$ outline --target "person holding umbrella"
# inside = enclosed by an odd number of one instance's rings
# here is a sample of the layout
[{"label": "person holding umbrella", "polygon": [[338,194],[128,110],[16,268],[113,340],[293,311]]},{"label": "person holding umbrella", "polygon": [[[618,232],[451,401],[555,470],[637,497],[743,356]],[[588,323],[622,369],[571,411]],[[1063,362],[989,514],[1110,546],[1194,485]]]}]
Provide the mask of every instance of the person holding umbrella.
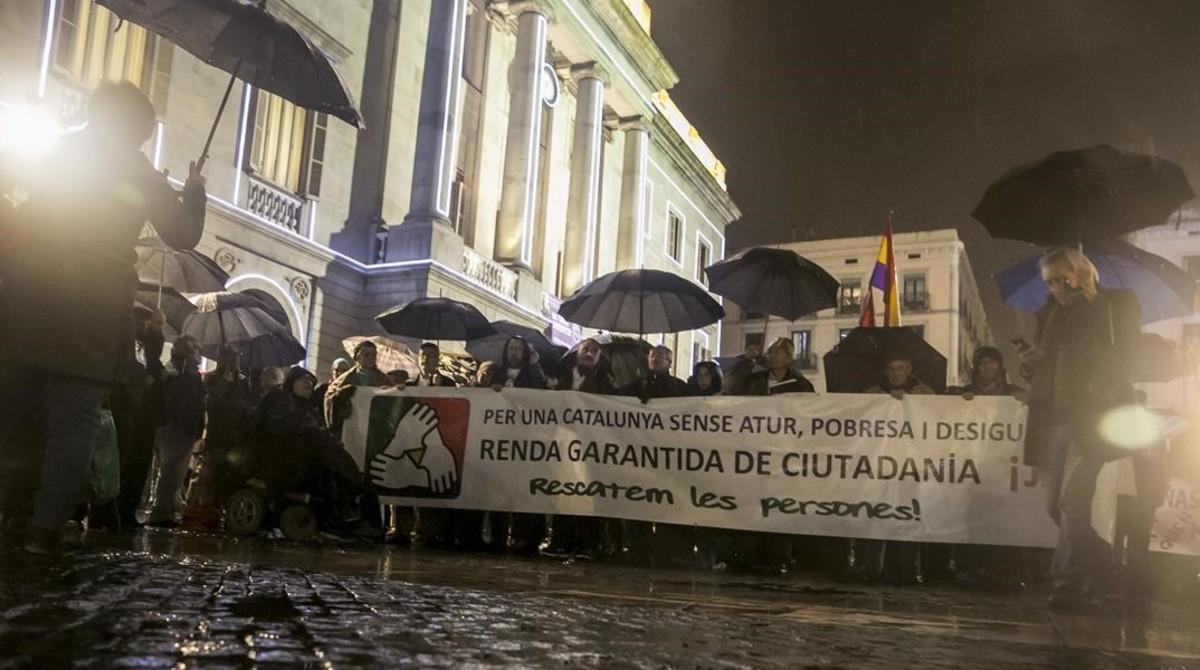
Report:
[{"label": "person holding umbrella", "polygon": [[522,337],[510,337],[506,343],[503,358],[491,367],[485,385],[499,392],[505,388],[546,389],[547,384],[540,366],[533,362],[534,350]]},{"label": "person holding umbrella", "polygon": [[729,395],[771,395],[791,393],[815,393],[812,383],[793,367],[794,353],[794,345],[790,339],[781,337],[769,346],[765,357],[760,356],[757,349],[748,349],[745,355],[741,356],[729,373]]},{"label": "person holding umbrella", "polygon": [[426,342],[420,346],[419,361],[420,371],[414,385],[430,387],[452,387],[456,386],[453,380],[440,372],[440,348],[436,343]]},{"label": "person holding umbrella", "polygon": [[206,388],[199,372],[200,354],[199,344],[192,336],[182,335],[173,344],[170,363],[164,370],[161,382],[152,391],[151,403],[158,403],[154,411],[158,419],[154,437],[153,460],[146,481],[141,505],[136,515],[138,523],[149,526],[176,527],[182,519],[184,503],[184,484],[190,467],[193,448],[204,432],[206,420]]},{"label": "person holding umbrella", "polygon": [[903,399],[905,395],[935,395],[935,390],[921,381],[914,372],[913,362],[910,354],[900,350],[894,350],[886,353],[884,359],[883,380],[881,384],[868,388],[865,392],[869,394],[888,394],[897,399]]},{"label": "person holding umbrella", "polygon": [[1112,410],[1135,405],[1133,369],[1140,337],[1141,307],[1131,291],[1101,289],[1096,268],[1084,254],[1073,248],[1063,247],[1050,250],[1039,262],[1042,277],[1053,298],[1038,315],[1035,344],[1017,340],[1023,371],[1032,384],[1027,399],[1029,410],[1025,462],[1042,470],[1049,477],[1049,513],[1060,529],[1051,570],[1053,590],[1048,603],[1053,609],[1078,610],[1098,607],[1095,597],[1110,566],[1111,548],[1092,528],[1091,515],[1097,477],[1105,462],[1127,455],[1104,437],[1099,424]]},{"label": "person holding umbrella", "polygon": [[688,395],[688,388],[686,382],[672,375],[671,368],[673,361],[673,353],[670,348],[662,345],[652,347],[647,357],[648,374],[634,381],[628,390],[630,394],[640,398],[644,403],[654,398],[682,397]]},{"label": "person holding umbrella", "polygon": [[391,379],[377,367],[377,346],[371,340],[363,340],[356,345],[353,352],[354,367],[341,376],[334,379],[326,389],[324,400],[324,410],[326,423],[335,436],[341,436],[343,422],[350,416],[350,401],[357,387],[383,387],[392,385]]},{"label": "person holding umbrella", "polygon": [[[87,126],[64,137],[43,168],[29,174],[29,200],[11,218],[0,250],[3,286],[0,293],[0,358],[7,369],[0,384],[0,441],[6,450],[15,447],[6,433],[46,409],[46,447],[27,549],[38,552],[54,551],[65,522],[80,502],[105,396],[133,357],[134,327],[130,312],[137,284],[133,248],[144,225],[150,221],[169,246],[192,249],[202,236],[206,207],[203,177],[193,164],[182,193],[175,191],[139,149],[154,132],[156,117],[152,103],[131,83],[101,85],[89,99]],[[28,393],[31,388],[45,388],[43,395]],[[81,326],[89,336],[79,337]]]}]

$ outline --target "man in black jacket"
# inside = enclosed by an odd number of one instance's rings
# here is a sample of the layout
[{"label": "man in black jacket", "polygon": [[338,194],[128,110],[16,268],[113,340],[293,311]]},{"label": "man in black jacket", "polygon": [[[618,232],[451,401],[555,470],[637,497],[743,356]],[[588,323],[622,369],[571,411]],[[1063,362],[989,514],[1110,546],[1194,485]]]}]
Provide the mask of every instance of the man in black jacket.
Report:
[{"label": "man in black jacket", "polygon": [[1091,512],[1097,477],[1105,462],[1126,455],[1107,441],[1098,428],[1106,415],[1114,409],[1135,405],[1132,364],[1140,336],[1140,306],[1132,292],[1099,288],[1096,267],[1080,252],[1069,247],[1049,251],[1040,261],[1041,274],[1053,298],[1039,315],[1035,346],[1019,342],[1023,370],[1032,382],[1026,403],[1030,406],[1025,463],[1039,467],[1048,475],[1051,515],[1059,527],[1059,538],[1050,572],[1055,586],[1049,602],[1052,608],[1079,609],[1097,606],[1094,597],[1108,571],[1112,548],[1092,528]]},{"label": "man in black jacket", "polygon": [[163,370],[161,382],[150,387],[150,411],[157,416],[157,427],[154,434],[153,459],[146,479],[142,503],[135,517],[140,523],[152,526],[176,526],[182,519],[184,503],[184,483],[190,467],[193,446],[204,432],[206,416],[206,388],[199,373],[200,347],[195,338],[185,335],[177,339],[172,347],[170,364]]},{"label": "man in black jacket", "polygon": [[573,390],[604,395],[616,394],[615,384],[607,363],[604,359],[601,346],[596,340],[589,338],[582,341],[574,355],[574,361],[559,376],[555,390]]},{"label": "man in black jacket", "polygon": [[640,398],[645,402],[654,398],[660,398],[681,397],[689,395],[687,383],[671,374],[671,369],[673,361],[673,354],[670,348],[659,344],[651,349],[647,358],[649,372],[646,376],[635,381],[629,389],[630,393]]},{"label": "man in black jacket", "polygon": [[54,550],[65,522],[80,502],[101,417],[100,408],[113,382],[123,378],[134,357],[134,325],[130,310],[136,285],[134,244],[148,221],[170,247],[192,249],[202,235],[206,203],[203,179],[193,165],[182,193],[175,191],[139,149],[155,129],[155,112],[149,100],[132,83],[102,85],[90,98],[87,127],[63,137],[57,150],[39,167],[19,172],[28,182],[29,201],[0,224],[0,363],[9,370],[0,376],[0,449],[9,454],[29,452],[29,444],[14,444],[10,432],[41,414],[46,425],[45,450],[27,550],[43,553]]}]

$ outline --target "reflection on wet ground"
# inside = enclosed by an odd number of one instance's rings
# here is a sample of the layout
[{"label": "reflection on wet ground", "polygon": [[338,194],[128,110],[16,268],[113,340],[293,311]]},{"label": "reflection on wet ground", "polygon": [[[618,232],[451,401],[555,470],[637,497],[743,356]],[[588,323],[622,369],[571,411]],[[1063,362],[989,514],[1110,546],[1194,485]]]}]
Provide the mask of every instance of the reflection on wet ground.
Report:
[{"label": "reflection on wet ground", "polygon": [[1107,668],[1200,668],[1200,646],[1195,609],[1160,606],[1148,617],[1049,615],[1039,595],[999,595],[948,589],[845,586],[817,579],[756,577],[462,555],[393,548],[309,546],[263,540],[235,542],[226,538],[150,531],[133,536],[93,536],[86,550],[55,558],[34,558],[0,541],[0,666],[199,667],[414,665],[440,667],[736,667]]}]

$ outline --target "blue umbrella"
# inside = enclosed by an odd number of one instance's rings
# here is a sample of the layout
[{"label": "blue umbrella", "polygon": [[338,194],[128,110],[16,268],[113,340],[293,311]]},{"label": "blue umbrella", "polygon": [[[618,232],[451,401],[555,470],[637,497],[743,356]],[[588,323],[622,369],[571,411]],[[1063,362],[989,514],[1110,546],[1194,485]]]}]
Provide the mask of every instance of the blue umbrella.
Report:
[{"label": "blue umbrella", "polygon": [[[1127,289],[1135,293],[1142,307],[1142,323],[1151,323],[1192,314],[1198,284],[1192,276],[1163,258],[1117,239],[1083,245],[1083,252],[1096,264],[1102,287]],[[1026,312],[1035,312],[1041,309],[1049,298],[1048,290],[1042,280],[1038,266],[1039,256],[1034,256],[994,274],[1004,303]]]}]

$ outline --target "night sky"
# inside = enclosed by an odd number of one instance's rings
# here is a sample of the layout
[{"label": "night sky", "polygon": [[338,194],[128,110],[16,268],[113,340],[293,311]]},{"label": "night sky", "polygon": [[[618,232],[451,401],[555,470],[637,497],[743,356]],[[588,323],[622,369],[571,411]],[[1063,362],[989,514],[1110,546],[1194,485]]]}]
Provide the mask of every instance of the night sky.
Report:
[{"label": "night sky", "polygon": [[996,327],[999,314],[989,273],[1030,251],[1016,243],[993,244],[969,214],[989,183],[1007,169],[1057,150],[1109,143],[1122,149],[1153,153],[1182,164],[1198,189],[1200,170],[1200,3],[1195,0],[903,0],[651,0],[654,38],[682,78],[671,94],[728,168],[729,191],[745,215],[728,233],[730,248],[798,239],[880,234],[888,209],[894,210],[896,231],[957,227],[965,240]]}]

